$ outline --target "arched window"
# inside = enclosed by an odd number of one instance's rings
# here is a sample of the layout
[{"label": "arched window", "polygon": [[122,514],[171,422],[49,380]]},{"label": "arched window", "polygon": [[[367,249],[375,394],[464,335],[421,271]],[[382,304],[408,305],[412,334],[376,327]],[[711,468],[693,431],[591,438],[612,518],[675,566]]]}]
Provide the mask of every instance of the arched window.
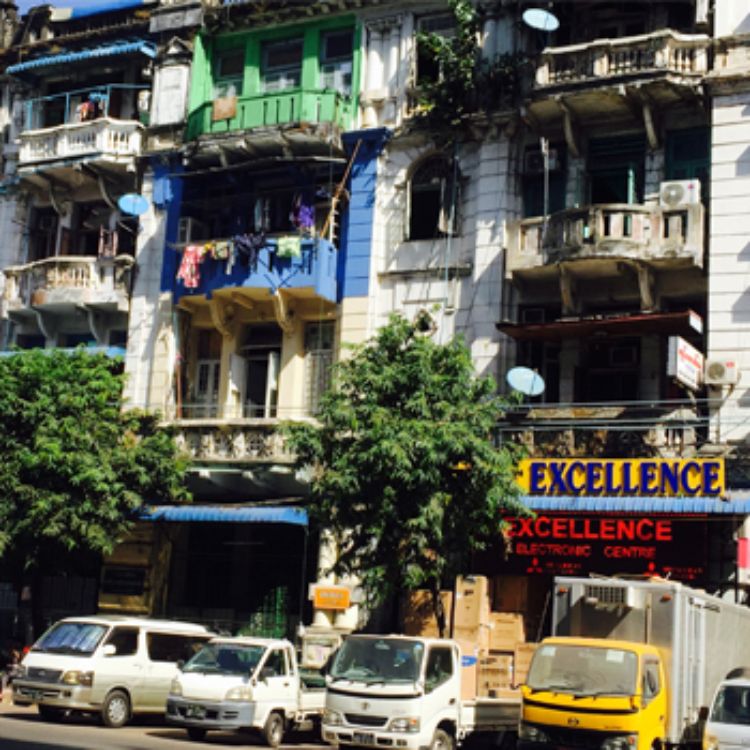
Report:
[{"label": "arched window", "polygon": [[411,177],[409,187],[408,240],[434,239],[451,234],[456,234],[458,225],[459,187],[460,182],[457,166],[442,155],[436,155],[426,159],[416,168]]}]

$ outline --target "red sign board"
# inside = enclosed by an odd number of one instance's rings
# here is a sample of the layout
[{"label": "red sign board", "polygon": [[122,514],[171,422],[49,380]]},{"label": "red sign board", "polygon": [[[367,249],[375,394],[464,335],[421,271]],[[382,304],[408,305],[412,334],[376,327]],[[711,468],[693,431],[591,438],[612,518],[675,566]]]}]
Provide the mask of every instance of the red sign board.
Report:
[{"label": "red sign board", "polygon": [[508,518],[508,559],[498,563],[503,572],[527,574],[578,575],[597,573],[608,575],[621,573],[667,575],[681,581],[700,580],[706,571],[706,523],[703,517],[655,516],[541,513],[534,518]]}]

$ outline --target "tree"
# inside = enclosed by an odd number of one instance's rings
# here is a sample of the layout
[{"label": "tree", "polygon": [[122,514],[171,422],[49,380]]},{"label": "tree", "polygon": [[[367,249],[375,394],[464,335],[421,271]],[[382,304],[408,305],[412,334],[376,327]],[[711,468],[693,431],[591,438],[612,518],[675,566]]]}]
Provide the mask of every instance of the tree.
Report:
[{"label": "tree", "polygon": [[469,350],[460,338],[441,346],[428,335],[431,322],[426,315],[412,323],[395,314],[376,336],[335,366],[333,385],[322,399],[316,424],[288,424],[284,430],[299,467],[312,467],[310,512],[333,537],[338,550],[333,572],[359,576],[373,606],[391,595],[418,588],[429,588],[440,632],[445,632],[445,618],[439,593],[443,580],[465,568],[472,554],[502,534],[505,516],[526,512],[519,502],[515,475],[520,449],[512,445],[496,446],[492,439],[495,425],[507,404],[495,394],[495,386],[490,378],[476,378]]},{"label": "tree", "polygon": [[[172,436],[159,425],[157,416],[137,411],[123,411],[122,363],[81,348],[72,353],[59,350],[18,351],[0,360],[0,558],[20,578],[29,574],[33,587],[44,571],[59,569],[71,553],[107,554],[136,519],[143,504],[189,499],[182,483],[187,464],[177,453]],[[35,630],[40,624],[39,596],[31,595]]]}]

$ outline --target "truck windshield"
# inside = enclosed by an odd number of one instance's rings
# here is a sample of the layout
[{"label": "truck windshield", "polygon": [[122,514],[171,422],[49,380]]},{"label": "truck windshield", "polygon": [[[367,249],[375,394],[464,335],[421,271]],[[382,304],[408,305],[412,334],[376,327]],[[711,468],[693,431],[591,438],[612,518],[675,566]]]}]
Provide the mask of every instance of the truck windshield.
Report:
[{"label": "truck windshield", "polygon": [[249,675],[254,671],[266,650],[266,646],[223,643],[207,643],[199,652],[184,665],[183,672],[188,673],[194,672],[208,674]]},{"label": "truck windshield", "polygon": [[710,716],[710,721],[720,723],[750,725],[750,686],[732,685],[726,685],[718,691]]},{"label": "truck windshield", "polygon": [[331,667],[329,674],[334,681],[339,680],[386,684],[415,682],[419,678],[424,652],[424,645],[417,641],[398,638],[359,638],[355,636],[346,639],[337,654]]},{"label": "truck windshield", "polygon": [[527,680],[527,686],[533,690],[569,692],[579,695],[635,695],[638,661],[637,655],[633,652],[617,648],[596,647],[579,645],[546,644],[537,649],[532,661]]},{"label": "truck windshield", "polygon": [[35,652],[56,653],[83,656],[89,656],[94,652],[109,627],[103,625],[84,622],[59,622],[45,633],[41,637],[33,646],[31,650]]}]

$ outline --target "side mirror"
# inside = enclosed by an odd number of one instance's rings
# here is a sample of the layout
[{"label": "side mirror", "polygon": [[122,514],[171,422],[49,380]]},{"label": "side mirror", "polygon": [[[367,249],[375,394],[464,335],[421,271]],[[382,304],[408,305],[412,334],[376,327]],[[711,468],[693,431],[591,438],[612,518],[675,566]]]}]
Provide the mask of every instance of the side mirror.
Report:
[{"label": "side mirror", "polygon": [[707,722],[709,717],[709,706],[700,706],[698,713],[698,722]]},{"label": "side mirror", "polygon": [[117,652],[117,647],[113,644],[105,644],[102,649],[102,655],[106,657],[114,656]]},{"label": "side mirror", "polygon": [[176,666],[179,671],[182,671],[185,663],[185,660],[181,659],[177,661]]}]

